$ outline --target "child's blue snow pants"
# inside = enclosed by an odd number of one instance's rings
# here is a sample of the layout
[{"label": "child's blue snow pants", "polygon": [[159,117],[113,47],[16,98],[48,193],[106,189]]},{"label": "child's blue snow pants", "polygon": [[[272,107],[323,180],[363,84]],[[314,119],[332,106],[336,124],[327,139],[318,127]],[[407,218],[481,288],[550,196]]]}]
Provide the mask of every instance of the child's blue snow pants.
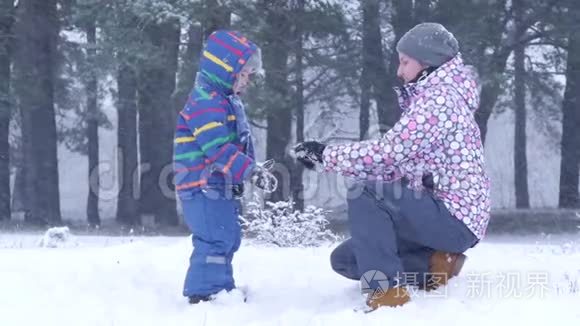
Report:
[{"label": "child's blue snow pants", "polygon": [[[348,200],[348,217],[351,237],[336,248],[331,255],[331,265],[336,272],[350,279],[363,281],[361,277],[379,272],[386,276],[390,286],[401,285],[424,285],[429,275],[429,259],[436,250],[453,253],[462,253],[476,244],[478,240],[465,224],[450,214],[442,202],[434,197],[429,191],[415,192],[399,182],[393,183],[383,183],[369,182],[351,189]],[[369,287],[375,289],[381,285],[376,282],[370,282]]]},{"label": "child's blue snow pants", "polygon": [[222,189],[211,189],[206,192],[200,192],[192,194],[191,198],[182,199],[182,204],[185,220],[191,232],[194,249],[190,259],[190,263],[184,284],[183,295],[188,297],[196,295],[203,296],[214,294],[224,289],[228,291],[235,288],[232,265],[233,254],[239,249],[241,238],[241,229],[238,218],[241,211],[241,206],[240,202]]}]

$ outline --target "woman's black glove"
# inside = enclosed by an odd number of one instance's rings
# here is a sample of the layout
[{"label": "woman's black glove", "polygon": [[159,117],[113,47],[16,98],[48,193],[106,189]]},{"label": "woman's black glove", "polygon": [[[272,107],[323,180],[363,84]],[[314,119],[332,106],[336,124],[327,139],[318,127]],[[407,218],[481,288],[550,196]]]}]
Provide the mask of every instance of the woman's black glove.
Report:
[{"label": "woman's black glove", "polygon": [[317,164],[323,164],[323,152],[327,145],[314,141],[308,141],[297,144],[294,148],[294,150],[297,160],[301,162],[307,169],[314,170]]}]

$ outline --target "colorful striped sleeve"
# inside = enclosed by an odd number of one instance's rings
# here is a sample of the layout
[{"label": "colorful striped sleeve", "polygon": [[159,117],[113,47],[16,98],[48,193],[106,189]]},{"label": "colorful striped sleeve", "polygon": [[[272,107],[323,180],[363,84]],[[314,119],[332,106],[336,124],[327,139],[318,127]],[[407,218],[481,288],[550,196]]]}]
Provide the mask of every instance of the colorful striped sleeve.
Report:
[{"label": "colorful striped sleeve", "polygon": [[[239,150],[237,146],[232,143],[237,137],[235,131],[231,130],[227,127],[227,121],[228,117],[226,109],[221,105],[208,106],[210,107],[192,109],[187,107],[180,113],[189,128],[193,132],[191,138],[185,139],[178,139],[175,141],[195,141],[202,150],[206,163],[212,167],[212,169],[222,172],[227,177],[231,178],[232,183],[240,183],[246,178],[253,168],[254,164],[253,160],[248,156]],[[210,101],[214,104],[218,101]]]}]

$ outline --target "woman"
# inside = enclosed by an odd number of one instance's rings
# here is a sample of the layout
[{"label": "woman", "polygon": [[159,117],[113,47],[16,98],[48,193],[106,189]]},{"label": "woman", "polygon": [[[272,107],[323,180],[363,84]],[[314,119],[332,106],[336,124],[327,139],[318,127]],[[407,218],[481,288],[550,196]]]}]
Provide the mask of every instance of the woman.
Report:
[{"label": "woman", "polygon": [[476,245],[485,233],[490,215],[489,180],[484,168],[483,144],[474,116],[479,104],[479,98],[476,74],[463,63],[456,38],[440,24],[423,23],[408,31],[398,43],[399,61],[398,75],[406,85],[397,91],[402,113],[400,120],[380,139],[337,145],[325,145],[314,141],[298,144],[295,149],[299,160],[309,169],[320,163],[326,171],[333,171],[362,182],[362,189],[350,189],[348,201],[348,215],[351,237],[334,250],[331,256],[331,263],[334,270],[345,277],[361,281],[368,290],[367,304],[373,309],[383,306],[396,306],[404,304],[411,299],[405,286],[414,285],[430,290],[446,284],[448,279],[458,274],[466,257],[463,252]]}]

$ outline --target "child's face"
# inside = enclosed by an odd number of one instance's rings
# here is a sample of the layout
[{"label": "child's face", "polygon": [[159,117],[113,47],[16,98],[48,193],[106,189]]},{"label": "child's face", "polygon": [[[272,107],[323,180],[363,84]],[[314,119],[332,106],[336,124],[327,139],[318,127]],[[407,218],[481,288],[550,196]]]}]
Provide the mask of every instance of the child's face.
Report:
[{"label": "child's face", "polygon": [[239,95],[245,92],[249,86],[251,81],[252,76],[252,72],[245,69],[242,69],[242,70],[238,75],[236,80],[233,86],[233,90],[234,94]]}]

